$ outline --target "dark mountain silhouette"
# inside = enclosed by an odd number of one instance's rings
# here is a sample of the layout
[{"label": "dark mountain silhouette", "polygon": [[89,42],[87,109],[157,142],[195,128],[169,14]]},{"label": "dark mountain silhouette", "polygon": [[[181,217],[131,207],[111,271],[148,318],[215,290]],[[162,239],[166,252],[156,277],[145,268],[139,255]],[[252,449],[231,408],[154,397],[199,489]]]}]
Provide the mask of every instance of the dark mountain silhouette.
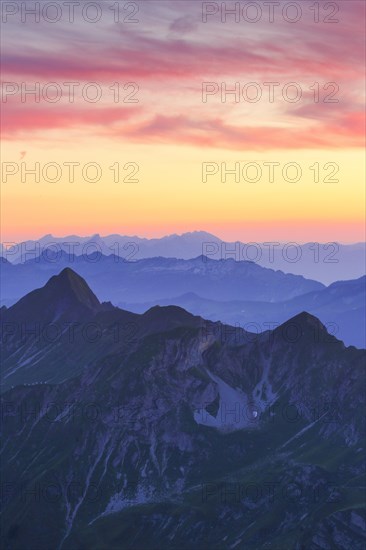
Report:
[{"label": "dark mountain silhouette", "polygon": [[138,303],[118,302],[119,306],[140,314],[157,303],[162,305],[171,304],[176,304],[195,314],[211,320],[217,320],[233,325],[238,325],[250,331],[263,331],[276,324],[280,324],[304,310],[318,317],[327,327],[329,331],[347,344],[362,348],[366,348],[366,276],[350,281],[340,281],[320,290],[304,294],[282,302],[260,302],[252,300],[245,301],[241,300],[223,301],[205,299],[192,292],[177,296],[145,303]]},{"label": "dark mountain silhouette", "polygon": [[36,322],[51,322],[66,318],[71,319],[75,321],[91,315],[103,310],[103,307],[84,279],[70,268],[64,268],[59,275],[51,277],[44,287],[33,291],[28,294],[7,310],[6,316],[9,321],[16,320],[20,321],[27,319]]},{"label": "dark mountain silhouette", "polygon": [[[316,548],[320,540],[322,548],[363,549],[365,540],[363,531],[365,492],[363,477],[365,429],[365,351],[346,346],[330,334],[316,317],[304,311],[275,328],[257,336],[232,326],[207,321],[176,306],[154,307],[141,316],[99,303],[85,281],[69,269],[51,280],[41,289],[23,298],[12,309],[13,322],[8,321],[9,310],[2,309],[2,335],[3,379],[1,475],[7,482],[2,514],[4,548],[75,549],[125,548],[129,549],[190,548],[193,539],[197,548],[278,548]],[[21,319],[27,319],[31,303],[40,313],[46,308],[45,320],[52,317],[67,300],[67,315],[74,309],[86,316],[78,322],[71,338],[61,331],[57,338],[45,337],[44,329],[64,322],[41,323],[40,335],[18,333],[14,310]]]},{"label": "dark mountain silhouette", "polygon": [[[182,327],[197,328],[207,324],[210,328],[210,333],[215,332],[222,323],[207,322],[177,306],[153,307],[144,314],[140,315],[115,307],[110,303],[101,303],[89,287],[85,280],[70,268],[66,268],[59,274],[52,277],[42,288],[34,290],[22,298],[10,308],[1,308],[1,325],[3,373],[2,382],[2,389],[21,382],[32,383],[41,379],[48,382],[59,382],[80,372],[88,361],[95,361],[102,356],[120,349],[126,350],[135,347],[142,337]],[[28,367],[34,357],[33,369]],[[241,329],[240,334],[246,334]]]}]

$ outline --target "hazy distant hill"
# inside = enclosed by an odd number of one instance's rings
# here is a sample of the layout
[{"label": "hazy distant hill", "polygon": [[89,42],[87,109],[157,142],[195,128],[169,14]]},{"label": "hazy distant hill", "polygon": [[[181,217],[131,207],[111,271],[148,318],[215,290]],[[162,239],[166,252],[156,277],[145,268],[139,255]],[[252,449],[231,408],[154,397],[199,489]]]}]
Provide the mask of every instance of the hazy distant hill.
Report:
[{"label": "hazy distant hill", "polygon": [[189,311],[206,319],[217,320],[233,325],[238,325],[252,332],[260,332],[281,323],[303,311],[307,311],[319,318],[329,331],[347,344],[362,348],[366,348],[366,275],[356,280],[337,282],[323,289],[315,291],[281,302],[244,301],[240,300],[224,301],[206,299],[192,292],[178,296],[146,303],[137,303],[119,302],[120,307],[140,313],[157,304],[161,305],[174,304],[184,308]]},{"label": "hazy distant hill", "polygon": [[321,283],[298,276],[264,268],[252,262],[237,262],[231,259],[219,261],[200,256],[190,260],[180,260],[160,257],[128,262],[116,256],[71,256],[63,252],[56,261],[50,262],[41,257],[15,266],[6,261],[1,264],[2,304],[9,305],[37,286],[43,285],[51,277],[67,266],[75,269],[90,282],[94,290],[102,300],[111,301],[115,304],[123,301],[134,302],[143,302],[168,298],[190,292],[196,293],[204,298],[218,300],[250,300],[274,302],[286,300],[306,293],[324,288]]},{"label": "hazy distant hill", "polygon": [[115,254],[130,261],[144,258],[161,257],[184,259],[194,258],[202,254],[214,259],[233,258],[238,261],[243,260],[255,261],[260,265],[317,280],[327,285],[338,280],[356,279],[365,274],[366,256],[366,243],[358,243],[346,245],[335,243],[308,243],[294,247],[289,243],[270,246],[264,243],[225,242],[211,234],[201,230],[179,235],[171,235],[160,238],[148,239],[135,236],[123,236],[116,234],[102,237],[98,234],[85,237],[73,235],[60,238],[47,235],[36,241],[29,240],[17,245],[11,253],[7,253],[6,257],[13,263],[27,261],[42,252],[49,258],[58,250],[79,255],[87,255],[97,250],[105,255]]}]

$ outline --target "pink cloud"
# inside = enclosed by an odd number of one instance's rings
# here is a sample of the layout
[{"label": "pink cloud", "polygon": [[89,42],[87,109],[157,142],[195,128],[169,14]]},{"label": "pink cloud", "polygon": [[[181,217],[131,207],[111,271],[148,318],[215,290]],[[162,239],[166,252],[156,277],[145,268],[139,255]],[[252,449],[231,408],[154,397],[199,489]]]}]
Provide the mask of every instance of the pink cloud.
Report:
[{"label": "pink cloud", "polygon": [[[15,104],[15,97],[3,106],[3,138],[9,139],[50,129],[89,131],[90,126],[97,126],[97,133],[111,139],[127,139],[142,143],[157,142],[184,144],[212,147],[265,149],[271,147],[287,148],[360,146],[363,142],[363,114],[358,90],[363,68],[362,35],[359,30],[365,7],[353,1],[349,10],[341,9],[340,23],[328,25],[305,22],[294,26],[283,22],[263,32],[263,27],[254,28],[216,25],[210,33],[210,27],[200,24],[192,16],[171,7],[173,17],[160,34],[153,37],[151,29],[143,27],[124,34],[118,24],[104,30],[106,40],[87,41],[87,47],[72,36],[69,29],[61,28],[55,38],[56,47],[48,49],[29,48],[22,50],[10,47],[3,54],[3,80],[34,82],[95,82],[109,86],[114,82],[138,82],[143,92],[141,107],[117,106],[110,104],[88,106],[53,104]],[[315,104],[310,93],[305,93],[301,104],[280,104],[276,117],[294,125],[285,130],[272,124],[260,126],[238,126],[228,123],[224,116],[216,117],[214,109],[199,112],[201,83],[208,80],[225,81],[229,87],[236,82],[296,81],[319,82],[335,81],[340,87],[340,101],[338,105]],[[198,110],[200,115],[194,120],[192,113]],[[177,100],[173,95],[177,92],[182,94]],[[163,3],[158,9],[164,14]]]},{"label": "pink cloud", "polygon": [[131,118],[139,111],[139,107],[110,107],[106,108],[102,107],[95,108],[91,107],[81,109],[74,106],[68,106],[58,107],[55,109],[42,107],[40,108],[34,105],[21,105],[21,109],[14,101],[4,109],[1,123],[2,135],[4,139],[15,139],[20,136],[25,136],[31,133],[55,129],[64,130],[94,126],[101,127],[108,126],[112,129],[114,124],[122,122]]},{"label": "pink cloud", "polygon": [[[30,48],[25,52],[3,52],[3,75],[18,79],[30,78],[43,80],[70,79],[85,81],[95,80],[102,82],[111,79],[130,78],[155,81],[162,78],[171,80],[180,79],[204,78],[209,75],[221,77],[229,75],[238,78],[252,75],[305,77],[340,78],[358,77],[363,61],[361,49],[357,49],[357,42],[350,30],[337,27],[335,37],[326,39],[329,30],[321,36],[305,35],[304,28],[300,28],[299,34],[291,37],[291,48],[285,35],[269,35],[257,40],[234,36],[229,41],[205,42],[192,39],[160,38],[153,38],[140,34],[130,34],[128,43],[122,41],[118,42],[112,31],[111,38],[106,44],[88,44],[88,55],[83,48],[75,51],[75,47],[62,46],[53,53]],[[338,32],[343,40],[336,39]]]},{"label": "pink cloud", "polygon": [[331,115],[310,120],[301,127],[286,128],[270,126],[233,125],[218,117],[202,116],[196,119],[186,115],[168,115],[158,114],[149,117],[148,111],[138,107],[104,107],[79,109],[74,107],[40,109],[30,105],[17,110],[13,103],[3,116],[2,126],[3,136],[8,139],[14,139],[47,130],[57,129],[61,130],[94,128],[95,134],[111,140],[128,141],[139,143],[164,143],[214,148],[264,150],[272,148],[278,149],[363,147],[365,115],[363,111],[346,111],[335,116],[333,110]]},{"label": "pink cloud", "polygon": [[221,119],[192,119],[183,115],[170,117],[159,115],[142,124],[130,125],[121,133],[117,130],[110,133],[116,137],[125,138],[139,142],[156,143],[173,143],[212,148],[259,150],[274,149],[327,148],[362,147],[364,143],[364,112],[341,115],[335,120],[314,124],[301,128],[295,128],[235,126],[227,124]]}]

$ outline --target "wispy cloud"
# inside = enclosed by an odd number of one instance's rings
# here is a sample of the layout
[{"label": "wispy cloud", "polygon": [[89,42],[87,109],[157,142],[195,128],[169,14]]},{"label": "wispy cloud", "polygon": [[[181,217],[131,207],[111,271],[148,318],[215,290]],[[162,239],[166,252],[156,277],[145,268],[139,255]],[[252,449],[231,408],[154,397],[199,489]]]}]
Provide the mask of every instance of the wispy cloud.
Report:
[{"label": "wispy cloud", "polygon": [[[50,105],[44,102],[32,104],[31,100],[15,109],[15,97],[4,106],[3,130],[5,139],[37,132],[37,140],[43,130],[77,128],[82,132],[93,126],[99,127],[104,136],[113,139],[130,139],[144,143],[155,141],[211,147],[239,148],[243,146],[256,148],[345,147],[361,145],[363,117],[360,81],[363,73],[362,35],[359,31],[364,8],[360,2],[348,2],[350,9],[341,11],[342,24],[327,25],[306,21],[294,26],[282,21],[270,28],[254,25],[241,28],[233,23],[224,25],[217,21],[205,26],[199,19],[197,7],[190,13],[185,13],[183,4],[176,2],[174,6],[161,2],[148,7],[138,26],[127,31],[119,25],[106,24],[96,28],[95,40],[90,40],[90,27],[60,25],[52,35],[48,25],[39,46],[20,50],[13,37],[3,54],[3,79],[18,82],[95,82],[108,87],[114,82],[138,82],[142,91],[139,107],[118,106],[111,102],[104,101],[94,105],[77,104],[69,106],[62,103]],[[301,104],[291,105],[280,103],[274,117],[269,104],[263,106],[269,122],[249,121],[232,123],[232,108],[228,103],[226,113],[209,105],[203,111],[200,93],[201,82],[208,81],[227,82],[228,88],[236,82],[267,81],[313,83],[336,82],[340,89],[341,102],[337,105],[315,104],[309,91],[304,93]],[[35,33],[44,27],[35,25],[28,28],[28,33]],[[286,133],[276,121],[286,120]],[[160,33],[153,31],[153,22]],[[304,123],[299,127],[300,117]]]}]

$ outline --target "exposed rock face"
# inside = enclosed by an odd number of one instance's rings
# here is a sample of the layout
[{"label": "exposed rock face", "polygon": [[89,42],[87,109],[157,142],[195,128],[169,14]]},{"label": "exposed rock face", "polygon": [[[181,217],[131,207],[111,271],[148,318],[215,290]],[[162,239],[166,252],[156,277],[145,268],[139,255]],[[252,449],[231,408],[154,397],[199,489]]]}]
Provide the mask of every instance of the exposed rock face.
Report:
[{"label": "exposed rock face", "polygon": [[[98,304],[81,284],[83,303],[90,311],[83,322],[99,321],[105,340],[94,345],[82,339],[82,331],[66,349],[77,356],[79,364],[69,362],[60,380],[54,372],[62,368],[62,361],[56,361],[62,342],[38,344],[43,366],[39,369],[39,356],[28,355],[29,362],[16,370],[18,385],[3,394],[3,421],[2,474],[7,483],[3,493],[3,547],[11,549],[73,549],[256,548],[364,548],[362,501],[365,497],[361,482],[364,433],[364,351],[346,347],[327,333],[320,321],[304,312],[273,331],[258,336],[195,317],[180,308],[155,308],[140,316]],[[120,320],[138,326],[132,341],[113,339],[113,327]],[[10,342],[6,345],[7,361],[11,360]],[[32,371],[39,379],[29,382]],[[58,383],[49,383],[53,375]]]}]

